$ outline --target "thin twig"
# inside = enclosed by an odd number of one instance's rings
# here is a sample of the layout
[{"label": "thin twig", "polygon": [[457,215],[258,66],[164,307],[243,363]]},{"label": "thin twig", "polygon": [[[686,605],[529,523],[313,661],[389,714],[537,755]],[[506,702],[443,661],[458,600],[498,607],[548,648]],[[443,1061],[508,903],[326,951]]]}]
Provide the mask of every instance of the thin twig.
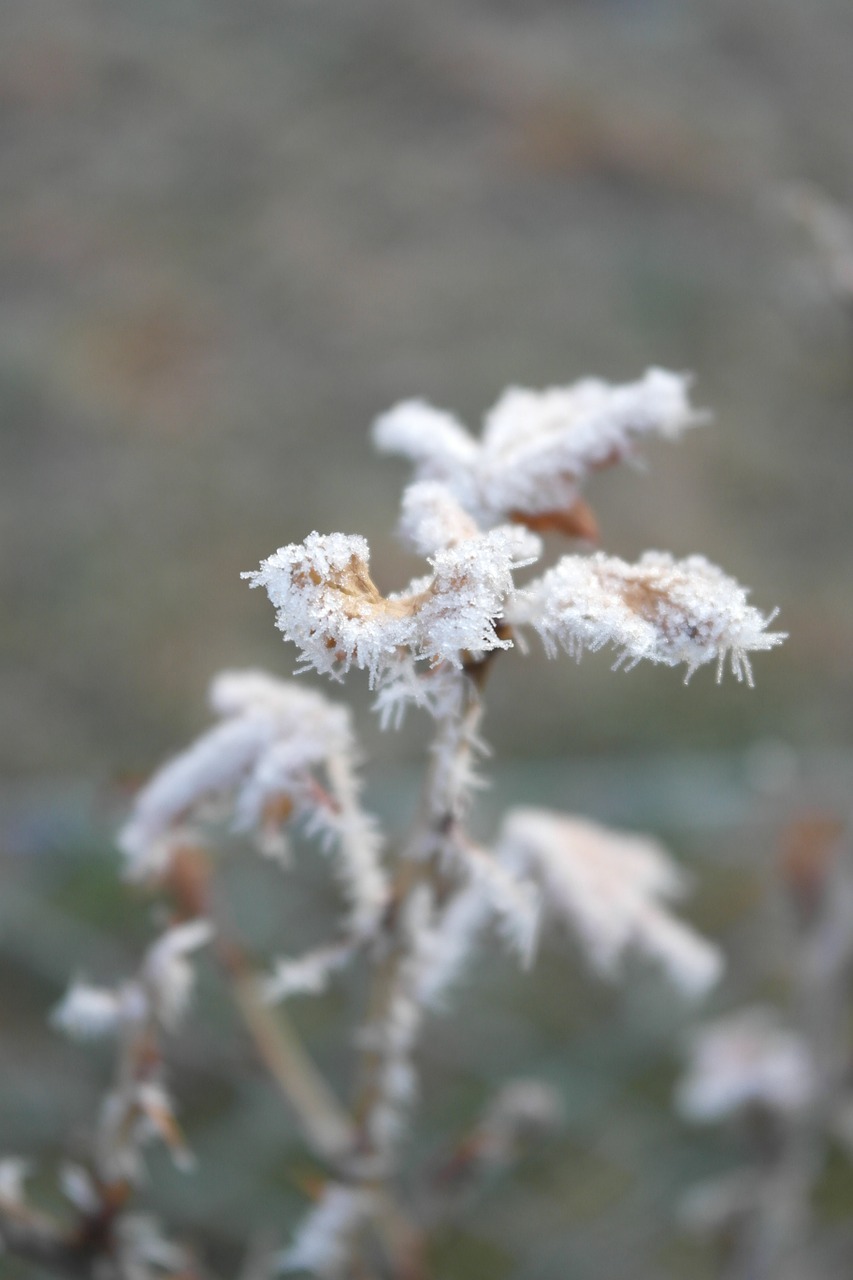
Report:
[{"label": "thin twig", "polygon": [[262,998],[258,981],[241,949],[231,942],[220,942],[216,951],[229,977],[236,1006],[251,1037],[260,1058],[294,1111],[306,1140],[323,1160],[338,1164],[354,1149],[354,1131],[350,1118],[314,1065],[291,1021],[282,1009],[272,1010]]}]

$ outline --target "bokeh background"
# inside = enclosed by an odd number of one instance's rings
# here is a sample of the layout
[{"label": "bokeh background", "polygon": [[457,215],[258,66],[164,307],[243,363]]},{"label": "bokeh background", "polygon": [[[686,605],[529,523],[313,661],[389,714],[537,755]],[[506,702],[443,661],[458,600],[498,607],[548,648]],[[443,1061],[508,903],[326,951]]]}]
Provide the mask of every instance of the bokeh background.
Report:
[{"label": "bokeh background", "polygon": [[[0,1146],[50,1160],[82,1131],[109,1062],[59,1044],[42,1023],[70,974],[127,967],[149,931],[144,907],[119,884],[109,837],[134,782],[205,723],[205,686],[221,666],[260,664],[287,675],[293,668],[265,600],[238,577],[278,546],[316,529],[365,533],[381,587],[399,588],[416,566],[392,540],[403,466],[371,456],[369,422],[398,399],[416,394],[460,413],[473,428],[506,384],[561,385],[588,373],[629,381],[651,364],[695,372],[695,398],[715,419],[674,447],[651,447],[646,471],[602,474],[590,489],[607,549],[632,558],[648,546],[706,554],[752,587],[760,608],[779,606],[788,644],[757,659],[754,692],[702,670],[687,689],[666,669],[612,675],[605,654],[574,665],[512,655],[491,688],[488,727],[499,783],[484,803],[484,832],[504,799],[534,799],[660,834],[697,868],[693,918],[727,945],[734,960],[719,1006],[784,984],[771,872],[780,831],[796,812],[846,813],[851,767],[853,295],[791,193],[805,187],[853,209],[853,8],[847,0],[468,0],[422,4],[403,0],[7,0],[0,21],[0,567],[5,605],[0,623],[0,984],[4,1075]],[[568,1133],[442,1240],[441,1275],[556,1280],[568,1274],[715,1275],[713,1255],[681,1237],[672,1220],[679,1185],[733,1156],[718,1139],[686,1131],[668,1108],[678,1040],[687,1018],[654,982],[636,978],[627,997],[581,981],[572,955],[557,948],[523,986],[504,967],[473,978],[458,1024],[443,1025],[429,1045],[424,1133],[474,1114],[490,1083],[522,1070],[554,1080],[568,1100]],[[157,1166],[169,1203],[228,1261],[248,1226],[285,1234],[303,1202],[292,1169],[299,1147],[243,1048],[227,1048],[211,978],[211,1017],[178,1052],[180,1086],[209,1169],[187,1190]],[[403,822],[425,729],[414,717],[399,737],[381,737],[357,676],[348,689],[360,711],[373,806]],[[310,873],[267,920],[268,871],[245,864],[234,885],[249,928],[268,940],[305,912],[331,910],[323,880]],[[345,1071],[334,999],[300,1015],[332,1074]],[[250,1153],[238,1170],[225,1166],[238,1132]]]}]

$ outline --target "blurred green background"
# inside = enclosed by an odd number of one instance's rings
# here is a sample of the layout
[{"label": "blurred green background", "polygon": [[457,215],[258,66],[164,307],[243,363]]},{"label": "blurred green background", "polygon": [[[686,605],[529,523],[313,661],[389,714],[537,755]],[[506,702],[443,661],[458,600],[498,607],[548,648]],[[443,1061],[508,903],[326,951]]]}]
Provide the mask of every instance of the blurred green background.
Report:
[{"label": "blurred green background", "polygon": [[[761,609],[779,606],[787,645],[756,660],[756,691],[701,671],[687,689],[666,669],[611,675],[606,654],[573,665],[511,655],[492,684],[486,732],[501,762],[483,826],[499,800],[534,799],[669,836],[680,855],[698,855],[696,919],[736,949],[724,1004],[779,980],[761,903],[779,827],[801,807],[847,812],[851,760],[853,299],[839,299],[824,258],[785,210],[790,185],[807,183],[853,209],[853,9],[848,0],[465,0],[457,4],[377,0],[6,0],[0,20],[0,565],[5,606],[0,624],[0,989],[5,1077],[0,1148],[54,1155],[93,1105],[107,1062],[55,1043],[42,1020],[70,974],[128,967],[148,932],[145,914],[117,882],[109,840],[130,784],[205,724],[205,686],[220,666],[261,664],[286,676],[294,667],[265,599],[238,578],[278,546],[317,529],[365,533],[381,588],[400,588],[416,566],[392,540],[403,467],[370,454],[369,422],[397,399],[416,394],[460,413],[473,428],[506,384],[562,385],[588,373],[629,381],[651,364],[695,372],[695,399],[716,417],[677,446],[650,448],[647,471],[602,474],[589,489],[608,550],[631,558],[648,547],[704,553],[750,586]],[[712,1260],[670,1234],[675,1189],[721,1156],[716,1137],[697,1139],[668,1114],[673,1038],[685,1019],[654,982],[619,997],[579,982],[573,960],[548,953],[532,985],[491,970],[464,997],[470,1044],[450,1019],[430,1043],[425,1129],[474,1112],[488,1081],[521,1070],[557,1079],[570,1101],[568,1136],[526,1173],[523,1188],[474,1214],[473,1235],[448,1242],[441,1275],[559,1280],[648,1265],[650,1275],[713,1275]],[[242,1227],[271,1221],[283,1236],[300,1203],[265,1087],[245,1071],[248,1056],[198,1021],[180,1059],[181,1080],[204,1068],[210,1162],[242,1131],[254,1136],[245,1168],[167,1195],[233,1249]],[[358,676],[347,687],[360,710],[373,806],[401,821],[426,730],[415,716],[399,736],[380,737]],[[335,1074],[335,1001],[303,1016]],[[283,908],[285,923],[326,900],[310,879]],[[242,864],[247,901],[264,900],[263,873]]]}]

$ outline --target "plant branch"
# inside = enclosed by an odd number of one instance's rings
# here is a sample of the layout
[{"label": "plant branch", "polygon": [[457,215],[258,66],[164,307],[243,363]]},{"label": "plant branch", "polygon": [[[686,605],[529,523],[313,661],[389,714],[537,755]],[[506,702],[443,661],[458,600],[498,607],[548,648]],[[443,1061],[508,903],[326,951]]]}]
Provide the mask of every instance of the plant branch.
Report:
[{"label": "plant branch", "polygon": [[334,1164],[340,1163],[353,1149],[354,1133],[351,1121],[308,1055],[295,1028],[283,1009],[273,1011],[261,996],[258,981],[241,949],[234,943],[221,942],[217,948],[217,954],[229,978],[235,1003],[260,1058],[294,1111],[304,1136],[319,1157]]}]

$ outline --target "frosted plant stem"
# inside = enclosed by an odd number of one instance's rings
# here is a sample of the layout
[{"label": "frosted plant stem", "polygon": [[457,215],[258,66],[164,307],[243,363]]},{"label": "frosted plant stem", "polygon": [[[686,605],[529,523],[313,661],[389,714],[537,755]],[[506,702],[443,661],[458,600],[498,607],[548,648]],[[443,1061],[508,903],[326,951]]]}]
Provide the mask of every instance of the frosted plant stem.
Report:
[{"label": "frosted plant stem", "polygon": [[356,1180],[378,1198],[377,1223],[396,1276],[409,1278],[422,1274],[421,1249],[417,1233],[397,1215],[387,1184],[394,1155],[392,1142],[379,1139],[379,1114],[389,1106],[386,1082],[394,1051],[384,1037],[394,1021],[395,1009],[402,1001],[415,1021],[412,1037],[418,1034],[421,1012],[417,1004],[411,976],[418,966],[417,933],[413,933],[409,917],[418,895],[426,899],[431,917],[448,892],[441,858],[448,835],[464,818],[471,781],[471,761],[477,746],[477,732],[482,715],[480,691],[489,663],[484,660],[471,664],[458,678],[458,696],[438,725],[418,813],[400,855],[386,925],[386,934],[379,947],[369,999],[365,1029],[370,1040],[363,1056],[354,1105],[357,1140]]},{"label": "frosted plant stem", "polygon": [[[465,705],[458,716],[449,716],[440,723],[432,749],[432,759],[423,790],[419,813],[401,853],[392,896],[391,918],[388,927],[388,950],[376,968],[368,1008],[367,1027],[385,1026],[390,1006],[399,988],[401,970],[411,953],[399,924],[406,905],[419,887],[427,887],[433,902],[442,894],[443,884],[439,856],[449,827],[460,818],[461,799],[455,784],[471,756],[482,711],[478,693],[472,681],[463,676]],[[377,1075],[382,1066],[383,1054],[377,1049],[365,1054],[361,1084],[356,1094],[355,1112],[357,1124],[363,1128],[378,1089]]]},{"label": "frosted plant stem", "polygon": [[358,783],[349,760],[343,755],[331,754],[327,762],[327,770],[333,794],[340,811],[339,838],[343,864],[347,868],[348,882],[347,890],[351,905],[350,923],[354,933],[359,934],[373,927],[384,903],[387,888],[379,859],[379,841],[372,821],[363,811],[360,803]]},{"label": "frosted plant stem", "polygon": [[280,1007],[274,1010],[262,999],[258,980],[240,949],[232,944],[218,947],[218,953],[229,976],[235,1003],[263,1063],[294,1111],[304,1136],[316,1153],[325,1160],[338,1163],[352,1150],[354,1139],[353,1127],[345,1111],[313,1063],[291,1021]]},{"label": "frosted plant stem", "polygon": [[427,782],[425,829],[424,835],[429,858],[434,859],[441,854],[444,841],[451,829],[465,818],[472,777],[472,764],[478,741],[478,731],[482,716],[482,705],[477,684],[471,676],[465,676],[462,692],[462,705],[458,719],[450,719],[442,726],[433,746],[433,759]]}]

